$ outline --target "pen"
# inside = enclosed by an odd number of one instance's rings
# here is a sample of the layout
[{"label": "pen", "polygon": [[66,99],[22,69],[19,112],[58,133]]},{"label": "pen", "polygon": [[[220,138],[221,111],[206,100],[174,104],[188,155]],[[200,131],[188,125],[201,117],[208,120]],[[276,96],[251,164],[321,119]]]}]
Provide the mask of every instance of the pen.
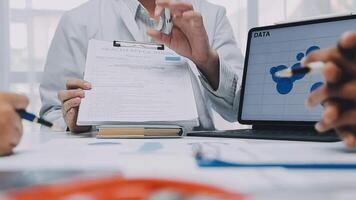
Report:
[{"label": "pen", "polygon": [[37,123],[52,129],[54,131],[61,131],[63,130],[59,127],[48,121],[38,117],[35,115],[31,113],[29,113],[25,110],[21,109],[17,109],[16,111],[22,119],[24,119],[31,122]]},{"label": "pen", "polygon": [[[295,75],[313,73],[320,73],[323,68],[325,67],[325,63],[321,61],[316,61],[318,62],[313,62],[308,64],[307,66],[295,69],[290,68],[280,71],[276,73],[276,76],[282,78],[287,78],[291,77]],[[345,58],[351,61],[355,61],[356,55],[356,50],[354,49],[346,49],[340,46],[340,44],[339,43],[337,48],[340,52]]]},{"label": "pen", "polygon": [[318,61],[319,62],[314,62],[310,63],[306,66],[301,68],[294,69],[290,68],[280,71],[276,73],[276,76],[282,78],[287,78],[291,77],[295,75],[313,73],[320,73],[323,68],[324,68],[325,64],[324,62]]}]

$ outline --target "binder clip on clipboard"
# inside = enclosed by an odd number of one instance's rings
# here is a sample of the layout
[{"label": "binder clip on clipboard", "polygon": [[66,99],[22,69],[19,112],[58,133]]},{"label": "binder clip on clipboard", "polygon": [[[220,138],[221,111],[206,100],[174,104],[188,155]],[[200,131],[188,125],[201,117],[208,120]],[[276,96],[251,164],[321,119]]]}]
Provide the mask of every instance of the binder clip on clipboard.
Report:
[{"label": "binder clip on clipboard", "polygon": [[114,47],[116,47],[137,48],[149,49],[156,50],[165,50],[165,46],[163,44],[149,43],[139,42],[121,41],[114,41],[113,44]]}]

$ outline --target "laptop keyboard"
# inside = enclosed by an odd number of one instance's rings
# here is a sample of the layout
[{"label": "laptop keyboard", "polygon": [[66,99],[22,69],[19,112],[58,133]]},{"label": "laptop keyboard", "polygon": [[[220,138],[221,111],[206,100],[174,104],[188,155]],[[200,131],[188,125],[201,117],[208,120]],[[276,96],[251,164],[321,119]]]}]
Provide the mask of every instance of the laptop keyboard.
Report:
[{"label": "laptop keyboard", "polygon": [[239,130],[217,131],[206,131],[192,132],[187,134],[188,136],[207,137],[217,137],[230,138],[253,139],[257,139],[278,140],[301,141],[326,142],[336,142],[340,141],[337,135],[333,132],[328,133],[324,134],[320,134],[314,131],[309,131],[277,130],[260,130],[247,129],[243,130]]}]

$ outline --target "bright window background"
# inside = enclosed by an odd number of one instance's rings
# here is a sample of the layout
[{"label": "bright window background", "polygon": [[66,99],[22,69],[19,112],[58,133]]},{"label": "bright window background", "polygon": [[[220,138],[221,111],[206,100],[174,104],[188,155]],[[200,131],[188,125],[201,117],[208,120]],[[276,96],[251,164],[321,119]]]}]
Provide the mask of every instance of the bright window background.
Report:
[{"label": "bright window background", "polygon": [[[74,8],[87,1],[88,0],[9,0],[9,29],[9,67],[7,71],[9,76],[9,82],[6,89],[16,92],[26,94],[30,99],[31,103],[28,109],[33,112],[38,113],[41,106],[41,103],[38,89],[45,63],[47,52],[60,18],[64,11]],[[38,126],[32,126],[28,123],[26,123],[26,129],[38,129]]]},{"label": "bright window background", "polygon": [[[31,100],[30,111],[38,113],[41,105],[38,88],[41,78],[47,52],[60,17],[65,11],[73,8],[87,1],[86,0],[0,0],[0,44],[2,48],[0,52],[0,89],[13,91],[26,94]],[[236,37],[244,54],[248,29],[254,26],[265,25],[287,20],[296,20],[308,17],[313,17],[328,14],[339,14],[347,12],[356,11],[356,0],[264,0],[209,0],[209,1],[226,7],[228,16],[235,32]],[[221,129],[228,129],[241,126],[235,124],[231,124],[224,122],[221,118],[217,116],[217,126]],[[26,129],[37,129],[38,125],[33,127],[26,123]]]}]

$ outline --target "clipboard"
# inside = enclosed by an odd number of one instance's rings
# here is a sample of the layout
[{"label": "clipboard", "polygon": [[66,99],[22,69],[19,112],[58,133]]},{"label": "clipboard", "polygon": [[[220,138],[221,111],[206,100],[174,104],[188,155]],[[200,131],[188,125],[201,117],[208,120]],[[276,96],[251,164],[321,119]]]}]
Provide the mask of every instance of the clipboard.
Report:
[{"label": "clipboard", "polygon": [[[79,109],[77,124],[82,126],[87,125],[95,126],[98,131],[97,138],[103,139],[124,138],[176,138],[184,136],[185,128],[195,127],[199,126],[199,117],[197,111],[195,98],[190,75],[189,67],[186,63],[186,60],[162,44],[125,41],[114,41],[110,42],[95,40],[91,40],[89,44],[86,67],[84,78],[93,84],[93,89],[86,92],[86,97],[83,101]],[[99,68],[95,67],[98,65],[102,66]],[[110,71],[105,72],[106,68]]]}]

